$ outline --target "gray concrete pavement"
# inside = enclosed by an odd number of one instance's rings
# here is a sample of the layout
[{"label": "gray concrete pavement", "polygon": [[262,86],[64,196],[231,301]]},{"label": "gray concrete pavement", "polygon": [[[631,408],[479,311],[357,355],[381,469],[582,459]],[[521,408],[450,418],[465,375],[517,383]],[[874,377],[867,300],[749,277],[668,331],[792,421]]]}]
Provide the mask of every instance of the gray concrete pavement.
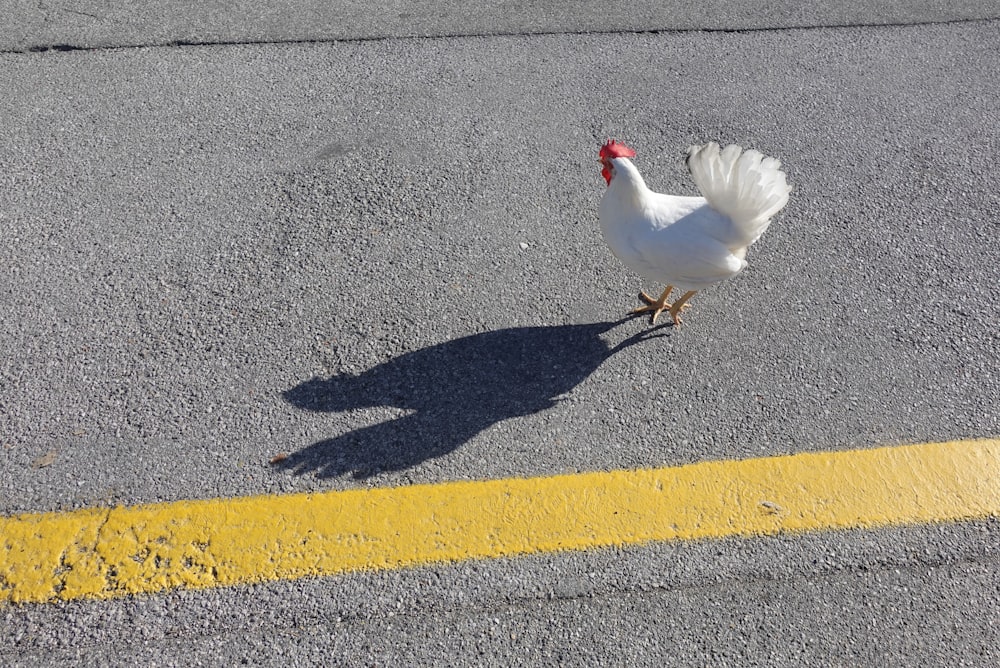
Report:
[{"label": "gray concrete pavement", "polygon": [[100,604],[77,602],[52,606],[33,606],[0,615],[10,651],[2,656],[13,665],[43,665],[54,659],[68,665],[314,665],[319,662],[335,665],[409,664],[510,665],[532,660],[543,665],[577,665],[596,661],[613,665],[825,666],[834,665],[991,666],[997,659],[996,571],[997,521],[777,538],[652,545],[640,548],[503,559],[454,566],[281,583],[206,592],[181,592]]},{"label": "gray concrete pavement", "polygon": [[[956,24],[729,33],[573,34],[306,44],[240,45],[7,54],[0,56],[0,218],[4,232],[0,379],[0,508],[5,514],[105,504],[637,467],[1000,433],[1000,379],[996,168],[1000,41],[995,21]],[[33,666],[54,657],[77,663],[215,664],[219,658],[358,664],[401,656],[442,663],[509,663],[515,655],[550,663],[674,660],[677,664],[768,664],[993,665],[997,645],[996,551],[1000,534],[994,521],[966,525],[605,551],[130,600],[0,610],[1,658]],[[643,320],[616,322],[640,286],[603,246],[597,228],[597,145],[608,135],[628,139],[651,186],[693,194],[679,152],[694,140],[737,141],[783,157],[794,191],[791,203],[753,253],[746,274],[697,297],[685,326],[608,355],[608,349],[648,327]],[[471,387],[508,388],[481,370],[523,359],[532,350],[537,386],[454,419],[455,408]],[[363,372],[388,406],[296,403],[303,382]],[[179,29],[146,34],[143,42],[267,39],[203,28],[197,40]],[[64,42],[27,24],[14,49]],[[266,462],[278,451],[292,452],[291,470],[273,470]],[[82,36],[80,45],[107,45],[128,32]],[[442,375],[434,355],[460,361],[457,373]],[[452,355],[463,336],[473,354]],[[282,28],[279,39],[312,39]]]},{"label": "gray concrete pavement", "polygon": [[156,663],[165,654],[193,658],[207,665],[248,661],[283,665],[274,648],[290,645],[292,661],[325,666],[333,656],[369,665],[548,665],[657,666],[683,664],[723,666],[768,665],[901,665],[913,660],[923,665],[962,666],[994,666],[1000,659],[999,647],[978,641],[997,637],[996,621],[978,613],[994,605],[999,594],[994,567],[973,562],[934,568],[848,573],[790,581],[729,582],[701,589],[654,589],[574,598],[536,599],[490,609],[457,607],[418,615],[397,615],[294,629],[264,630],[249,640],[243,632],[222,633],[214,643],[199,643],[193,653],[186,640],[169,640],[118,655],[127,662]]},{"label": "gray concrete pavement", "polygon": [[373,38],[675,30],[736,30],[823,26],[903,24],[1000,18],[1000,7],[994,2],[955,0],[946,4],[929,0],[917,0],[903,3],[892,0],[850,0],[828,3],[803,3],[792,0],[742,0],[738,2],[710,2],[593,0],[570,3],[552,1],[532,3],[496,1],[469,3],[438,0],[380,3],[346,0],[333,3],[320,0],[289,0],[278,5],[212,0],[197,3],[113,2],[106,0],[15,0],[6,13],[10,25],[0,33],[0,52],[52,48],[84,48],[163,45],[179,42],[208,43],[242,43],[345,40]]}]

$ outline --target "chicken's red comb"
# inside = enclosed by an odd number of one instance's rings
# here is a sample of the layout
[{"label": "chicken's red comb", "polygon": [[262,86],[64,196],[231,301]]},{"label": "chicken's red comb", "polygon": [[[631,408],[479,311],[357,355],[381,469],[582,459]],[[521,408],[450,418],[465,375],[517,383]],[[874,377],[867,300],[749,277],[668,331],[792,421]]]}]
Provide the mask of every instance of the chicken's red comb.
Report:
[{"label": "chicken's red comb", "polygon": [[629,158],[635,156],[636,152],[626,145],[610,138],[602,147],[599,154],[601,160],[608,160],[621,157]]}]

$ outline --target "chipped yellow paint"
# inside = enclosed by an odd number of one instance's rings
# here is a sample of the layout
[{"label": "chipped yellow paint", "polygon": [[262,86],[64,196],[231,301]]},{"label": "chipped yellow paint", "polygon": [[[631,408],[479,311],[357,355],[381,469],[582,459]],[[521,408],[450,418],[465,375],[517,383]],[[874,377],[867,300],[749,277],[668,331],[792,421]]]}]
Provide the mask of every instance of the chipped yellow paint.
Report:
[{"label": "chipped yellow paint", "polygon": [[348,491],[179,502],[0,518],[0,601],[27,602],[111,597],[181,588],[200,588],[461,560],[670,540],[699,539],[963,520],[1000,515],[1000,440],[973,440],[850,451],[811,453],[738,461],[713,461],[678,467]]}]

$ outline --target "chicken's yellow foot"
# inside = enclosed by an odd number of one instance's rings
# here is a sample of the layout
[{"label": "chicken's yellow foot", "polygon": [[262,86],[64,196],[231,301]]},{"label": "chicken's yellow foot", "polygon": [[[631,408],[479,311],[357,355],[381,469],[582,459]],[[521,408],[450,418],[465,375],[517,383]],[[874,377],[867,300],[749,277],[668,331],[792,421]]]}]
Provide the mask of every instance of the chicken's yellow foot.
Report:
[{"label": "chicken's yellow foot", "polygon": [[673,306],[666,301],[673,287],[668,285],[664,290],[658,299],[653,299],[644,292],[640,292],[639,299],[647,304],[631,310],[629,314],[638,314],[652,311],[652,324],[655,324],[658,317],[664,310],[671,309]]},{"label": "chicken's yellow foot", "polygon": [[658,317],[664,310],[668,310],[673,320],[674,326],[679,326],[683,322],[678,315],[690,306],[686,303],[697,291],[688,291],[678,300],[672,304],[666,302],[670,293],[673,289],[673,286],[668,285],[664,290],[658,299],[654,299],[644,292],[640,292],[639,299],[647,304],[631,310],[629,314],[638,314],[648,312],[652,312],[652,324],[655,324]]},{"label": "chicken's yellow foot", "polygon": [[672,317],[675,326],[679,326],[682,322],[679,316],[680,313],[690,306],[686,303],[697,291],[688,291],[678,300],[674,304],[669,306],[669,312]]}]

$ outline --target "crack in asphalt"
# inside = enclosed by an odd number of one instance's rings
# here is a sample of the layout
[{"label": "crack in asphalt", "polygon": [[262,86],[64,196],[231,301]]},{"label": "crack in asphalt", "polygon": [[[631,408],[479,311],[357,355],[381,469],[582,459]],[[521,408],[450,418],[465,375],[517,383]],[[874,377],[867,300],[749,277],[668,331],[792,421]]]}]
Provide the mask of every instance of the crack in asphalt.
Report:
[{"label": "crack in asphalt", "polygon": [[904,28],[943,25],[984,24],[1000,21],[999,15],[993,17],[906,22],[819,24],[737,28],[659,28],[637,29],[581,30],[547,30],[503,31],[483,33],[464,32],[423,35],[377,35],[357,37],[341,37],[301,39],[219,40],[186,40],[182,39],[158,42],[90,46],[66,43],[40,44],[17,49],[0,49],[0,55],[55,52],[95,51],[214,46],[218,47],[329,44],[339,43],[352,44],[375,42],[518,37],[610,35],[646,35],[704,33],[741,33],[853,29],[862,28]]},{"label": "crack in asphalt", "polygon": [[105,21],[106,18],[92,13],[65,7],[52,7],[44,0],[37,0],[37,8],[43,14],[45,22],[52,22],[54,13],[59,12],[92,18],[98,21]]}]

